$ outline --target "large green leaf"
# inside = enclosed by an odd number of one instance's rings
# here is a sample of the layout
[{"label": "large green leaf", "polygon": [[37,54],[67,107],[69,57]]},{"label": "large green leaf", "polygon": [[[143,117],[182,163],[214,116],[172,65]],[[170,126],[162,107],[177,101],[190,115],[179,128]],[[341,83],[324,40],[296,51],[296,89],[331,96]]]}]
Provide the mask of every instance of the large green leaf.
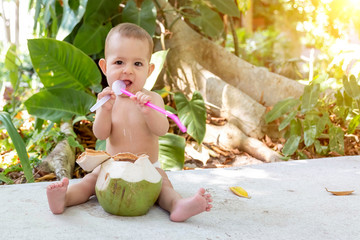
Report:
[{"label": "large green leaf", "polygon": [[99,24],[101,24],[108,20],[114,15],[118,13],[119,9],[119,4],[124,0],[88,0],[87,6],[86,7],[86,11],[84,15],[84,21],[85,23],[91,21],[97,20]]},{"label": "large green leaf", "polygon": [[88,0],[86,11],[84,15],[84,22],[78,31],[74,40],[74,45],[89,55],[95,54],[100,52],[103,50],[106,37],[112,26],[110,20],[112,16],[118,13],[118,7],[122,0]]},{"label": "large green leaf", "polygon": [[79,23],[83,16],[85,12],[87,3],[88,0],[78,0],[80,4],[76,4],[77,8],[71,3],[75,1],[73,0],[63,0],[63,8],[64,6],[63,14],[61,22],[56,38],[58,40],[62,40],[66,38],[72,31],[77,24]]},{"label": "large green leaf", "polygon": [[291,98],[289,98],[275,104],[275,105],[271,111],[266,114],[265,119],[266,123],[267,123],[271,122],[292,110],[301,102],[297,99]]},{"label": "large green leaf", "polygon": [[[25,144],[11,120],[9,113],[5,112],[0,112],[0,122],[2,123],[1,127],[5,127],[12,141],[15,148],[24,172],[24,174],[28,182],[32,182],[34,181],[32,172],[32,168],[31,168]],[[3,178],[2,178],[1,180],[7,180]]]},{"label": "large green leaf", "polygon": [[145,0],[142,4],[140,10],[136,5],[136,4],[133,0],[129,0],[131,1],[128,1],[123,11],[122,20],[124,22],[128,22],[136,24],[142,27],[143,28],[152,36],[154,35],[156,26],[156,8],[152,0]]},{"label": "large green leaf", "polygon": [[165,62],[168,51],[169,50],[161,50],[163,51],[158,51],[153,54],[152,53],[151,61],[149,61],[155,65],[155,68],[151,75],[148,77],[144,86],[144,88],[150,91],[152,89],[156,82],[157,78],[161,71]]},{"label": "large green leaf", "polygon": [[175,97],[174,97],[180,121],[187,127],[187,133],[191,135],[200,145],[205,137],[206,127],[206,110],[205,106],[204,101],[199,91],[194,91],[192,98],[189,102],[183,93],[175,93]]},{"label": "large green leaf", "polygon": [[360,99],[360,87],[358,84],[356,79],[354,75],[351,75],[349,79],[348,79],[345,74],[343,77],[343,85],[346,92],[349,96],[355,99]]},{"label": "large green leaf", "polygon": [[218,13],[212,10],[208,7],[203,5],[199,7],[199,10],[201,15],[197,17],[193,18],[190,18],[190,22],[198,26],[206,35],[210,37],[215,38],[219,37],[220,35],[223,31],[223,23]]},{"label": "large green leaf", "polygon": [[182,137],[174,134],[168,133],[164,136],[159,137],[159,160],[161,164],[162,169],[167,170],[182,170],[184,165],[185,155],[185,138]]},{"label": "large green leaf", "polygon": [[302,97],[301,111],[303,112],[303,113],[311,110],[314,108],[318,101],[320,92],[320,86],[319,84],[315,84],[313,85],[309,85],[304,88],[304,93]]},{"label": "large green leaf", "polygon": [[109,22],[105,25],[104,25],[100,22],[84,22],[78,31],[76,36],[74,40],[74,45],[88,55],[96,54],[97,53],[101,52],[104,48],[105,41],[106,37],[112,26],[110,22]]},{"label": "large green leaf", "polygon": [[9,74],[10,81],[14,89],[17,89],[19,82],[18,73],[19,75],[19,68],[16,62],[17,55],[16,54],[16,45],[12,44],[9,48],[6,54],[5,59],[5,68],[8,70]]},{"label": "large green leaf", "polygon": [[27,109],[30,114],[43,119],[54,121],[58,121],[62,119],[67,120],[71,119],[73,116],[78,115],[82,116],[87,114],[90,108],[96,101],[95,97],[84,92],[73,89],[65,88],[58,88],[54,89],[43,90],[32,96],[24,102]]},{"label": "large green leaf", "polygon": [[101,79],[100,71],[93,60],[80,50],[68,43],[59,41],[52,39],[32,39],[28,41],[28,46],[33,66],[40,78],[46,88],[69,88],[82,90],[88,87],[94,87],[100,83]]},{"label": "large green leaf", "polygon": [[235,1],[231,0],[210,0],[212,4],[216,7],[216,9],[225,14],[230,15],[228,16],[240,17],[240,13],[236,4]]}]

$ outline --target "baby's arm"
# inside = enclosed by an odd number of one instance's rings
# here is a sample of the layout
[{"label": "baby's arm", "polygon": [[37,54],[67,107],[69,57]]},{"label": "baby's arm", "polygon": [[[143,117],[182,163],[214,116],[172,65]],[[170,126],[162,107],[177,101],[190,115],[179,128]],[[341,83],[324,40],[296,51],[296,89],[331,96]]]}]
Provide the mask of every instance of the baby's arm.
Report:
[{"label": "baby's arm", "polygon": [[112,109],[114,103],[116,98],[116,96],[112,90],[108,87],[102,90],[102,92],[98,94],[98,100],[107,95],[110,95],[111,97],[103,106],[96,111],[95,120],[93,126],[93,131],[96,138],[103,140],[107,139],[109,136],[111,131]]},{"label": "baby's arm", "polygon": [[147,102],[151,102],[151,103],[156,105],[159,107],[164,108],[164,103],[161,97],[161,96],[154,92],[144,90],[136,93],[135,96],[131,97],[132,100],[136,101],[136,102],[144,116],[146,122],[149,128],[152,132],[154,134],[158,136],[162,136],[166,134],[168,130],[169,126],[169,124],[166,116],[163,114],[145,105]]}]

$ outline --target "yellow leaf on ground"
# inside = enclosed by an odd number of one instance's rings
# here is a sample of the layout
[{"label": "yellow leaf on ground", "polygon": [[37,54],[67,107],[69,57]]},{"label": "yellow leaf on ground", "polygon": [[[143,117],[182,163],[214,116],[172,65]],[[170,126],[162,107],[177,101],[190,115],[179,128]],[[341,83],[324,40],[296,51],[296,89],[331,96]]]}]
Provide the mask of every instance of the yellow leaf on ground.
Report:
[{"label": "yellow leaf on ground", "polygon": [[248,198],[250,199],[251,198],[246,191],[242,188],[238,186],[234,187],[230,187],[230,189],[232,192],[238,196]]},{"label": "yellow leaf on ground", "polygon": [[333,194],[333,195],[340,196],[349,195],[353,193],[354,191],[355,190],[345,191],[330,191],[326,188],[325,188],[327,192],[329,192]]}]

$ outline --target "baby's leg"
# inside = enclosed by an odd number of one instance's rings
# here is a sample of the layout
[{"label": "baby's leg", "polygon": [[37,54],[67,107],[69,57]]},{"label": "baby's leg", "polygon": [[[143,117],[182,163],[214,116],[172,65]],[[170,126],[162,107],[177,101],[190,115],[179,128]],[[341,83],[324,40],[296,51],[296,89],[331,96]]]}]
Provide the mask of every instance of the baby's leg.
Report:
[{"label": "baby's leg", "polygon": [[65,207],[70,206],[77,205],[86,202],[89,198],[91,196],[95,194],[95,186],[97,178],[100,168],[98,167],[91,173],[87,175],[78,183],[72,185],[68,187],[69,181],[66,177],[62,181],[51,184],[47,188],[47,195],[50,209],[54,214],[58,214],[63,213]]},{"label": "baby's leg", "polygon": [[212,210],[212,205],[208,203],[212,201],[210,194],[205,194],[205,189],[201,188],[199,190],[195,195],[189,198],[182,198],[174,189],[166,174],[162,169],[158,169],[163,178],[163,183],[161,192],[158,200],[158,204],[164,209],[170,212],[170,219],[176,222],[180,222],[184,221],[193,216],[203,212]]}]

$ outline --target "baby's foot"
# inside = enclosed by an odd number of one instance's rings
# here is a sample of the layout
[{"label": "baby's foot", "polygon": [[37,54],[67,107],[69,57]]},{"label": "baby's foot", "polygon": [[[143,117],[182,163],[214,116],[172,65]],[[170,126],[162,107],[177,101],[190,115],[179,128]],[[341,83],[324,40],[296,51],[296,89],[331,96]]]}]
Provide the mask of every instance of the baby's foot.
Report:
[{"label": "baby's foot", "polygon": [[205,190],[204,188],[200,188],[197,194],[196,194],[192,197],[184,199],[180,199],[175,203],[170,215],[171,220],[176,222],[180,222],[184,221],[193,216],[205,211],[210,211],[212,207],[212,205],[208,202],[212,202],[211,195],[209,194],[205,194]]},{"label": "baby's foot", "polygon": [[63,212],[65,208],[65,197],[68,185],[69,185],[69,180],[68,178],[64,178],[59,182],[57,182],[52,184],[47,187],[47,193],[48,201],[50,209],[54,214],[58,214],[63,213]]}]

